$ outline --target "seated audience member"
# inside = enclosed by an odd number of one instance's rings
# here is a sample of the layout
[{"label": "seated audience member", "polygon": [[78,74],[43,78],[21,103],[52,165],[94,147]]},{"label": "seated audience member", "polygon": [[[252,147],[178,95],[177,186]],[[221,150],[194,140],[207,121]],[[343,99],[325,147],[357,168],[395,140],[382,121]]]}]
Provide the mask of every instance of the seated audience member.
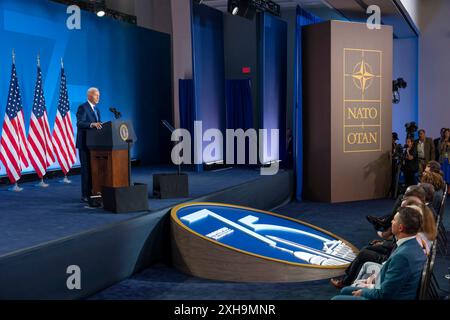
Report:
[{"label": "seated audience member", "polygon": [[430,172],[430,171],[441,175],[442,176],[445,174],[442,172],[440,163],[437,161],[432,160],[426,165],[425,172]]},{"label": "seated audience member", "polygon": [[366,262],[362,267],[356,279],[351,286],[352,287],[367,288],[375,288],[376,282],[379,281],[379,273],[384,263],[380,264],[372,262]]},{"label": "seated audience member", "polygon": [[345,275],[340,278],[334,278],[329,281],[335,287],[339,289],[352,284],[357,277],[362,267],[365,263],[370,262],[381,264],[388,259],[392,251],[395,247],[395,239],[390,240],[376,240],[372,241],[369,245],[361,249],[356,257],[345,270]]},{"label": "seated audience member", "polygon": [[[427,243],[423,246],[427,253],[428,254],[432,241],[436,239],[437,232],[436,228],[436,224],[435,215],[430,207],[424,203],[417,197],[406,197],[402,203],[400,207],[414,206],[422,214],[423,222],[422,228],[419,236]],[[387,240],[393,237],[392,228],[390,228],[383,232],[378,231],[378,235],[382,238]]]},{"label": "seated audience member", "polygon": [[434,196],[434,198],[432,202],[435,209],[436,213],[439,213],[439,211],[445,187],[445,183],[441,175],[437,173],[433,172],[425,172],[422,177],[421,179],[421,183],[428,183],[432,185],[433,185],[435,191]]},{"label": "seated audience member", "polygon": [[422,226],[417,234],[417,239],[419,243],[423,249],[424,253],[428,256],[430,253],[432,242],[435,240],[437,235],[436,222],[432,213],[430,209],[425,205],[409,205],[406,207],[412,208],[418,211],[422,214]]},{"label": "seated audience member", "polygon": [[[410,197],[402,202],[402,207],[412,208],[422,213],[422,217],[424,221],[421,231],[417,234],[416,239],[422,248],[425,255],[429,257],[431,249],[432,242],[436,237],[436,228],[434,219],[430,212],[424,214],[422,209],[423,205],[417,197]],[[351,286],[363,288],[374,288],[379,277],[378,276],[383,264],[372,262],[366,262],[362,267],[356,279]],[[430,219],[426,222],[425,222],[426,219]]]},{"label": "seated audience member", "polygon": [[425,190],[421,187],[417,185],[413,185],[408,187],[404,194],[405,195],[400,195],[394,205],[393,211],[390,213],[381,217],[376,217],[370,215],[366,217],[368,221],[372,224],[377,231],[384,231],[390,228],[391,222],[393,217],[396,213],[398,208],[400,207],[404,197],[412,196],[416,196],[421,199],[422,202],[425,203]]},{"label": "seated audience member", "polygon": [[[351,285],[358,275],[363,265],[367,262],[372,262],[380,264],[387,260],[392,252],[392,250],[395,246],[396,239],[388,237],[391,235],[391,228],[387,228],[385,232],[386,234],[383,240],[379,239],[371,241],[369,245],[362,248],[356,257],[345,271],[345,275],[341,278],[334,278],[330,280],[330,283],[337,288],[340,288]],[[429,239],[434,240],[436,236],[436,229],[435,227],[433,214],[430,209],[427,213],[427,220],[426,233],[429,233]],[[419,207],[424,206],[424,200],[416,196],[406,196],[401,203],[402,208],[406,207],[410,205],[415,205]],[[424,246],[424,251],[427,250],[425,246]]]},{"label": "seated audience member", "polygon": [[437,212],[439,212],[440,206],[440,202],[437,201],[435,202],[436,197],[435,196],[436,193],[433,185],[429,183],[424,183],[422,182],[418,184],[418,185],[424,188],[426,195],[425,204],[432,212],[435,218],[436,216],[437,218]]},{"label": "seated audience member", "polygon": [[383,265],[379,273],[379,282],[373,288],[345,287],[340,291],[340,295],[333,297],[333,300],[390,300],[394,299],[403,300],[411,300],[416,299],[422,272],[426,259],[421,247],[416,239],[417,234],[421,228],[422,224],[422,215],[415,208],[400,208],[392,221],[392,229],[397,241],[397,247],[387,260]]}]

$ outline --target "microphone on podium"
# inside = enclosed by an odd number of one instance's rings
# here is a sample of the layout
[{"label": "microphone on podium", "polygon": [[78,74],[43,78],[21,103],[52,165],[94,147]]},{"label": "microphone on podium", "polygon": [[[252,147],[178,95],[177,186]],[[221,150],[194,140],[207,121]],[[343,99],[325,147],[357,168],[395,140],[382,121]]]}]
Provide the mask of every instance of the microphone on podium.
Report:
[{"label": "microphone on podium", "polygon": [[121,114],[116,108],[112,107],[110,107],[109,110],[110,111],[114,114],[115,118],[116,119],[117,119],[121,118]]}]

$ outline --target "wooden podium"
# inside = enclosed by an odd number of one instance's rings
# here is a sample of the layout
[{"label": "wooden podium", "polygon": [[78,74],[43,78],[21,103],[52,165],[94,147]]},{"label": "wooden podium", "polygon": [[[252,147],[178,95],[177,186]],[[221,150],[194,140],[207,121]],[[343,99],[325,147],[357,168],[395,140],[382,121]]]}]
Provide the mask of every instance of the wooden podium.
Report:
[{"label": "wooden podium", "polygon": [[130,173],[130,161],[127,140],[131,140],[131,143],[135,142],[136,138],[132,124],[128,121],[115,120],[115,121],[104,123],[102,130],[89,130],[87,134],[87,145],[90,151],[92,183],[92,195],[102,194],[102,187],[111,187],[116,188],[129,186]]}]

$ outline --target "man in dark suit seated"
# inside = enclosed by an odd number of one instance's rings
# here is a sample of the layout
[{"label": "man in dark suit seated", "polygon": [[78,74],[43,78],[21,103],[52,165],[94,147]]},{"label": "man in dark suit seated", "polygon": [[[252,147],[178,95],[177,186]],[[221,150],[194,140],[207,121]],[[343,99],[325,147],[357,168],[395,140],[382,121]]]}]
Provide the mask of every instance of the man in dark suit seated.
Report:
[{"label": "man in dark suit seated", "polygon": [[392,221],[392,231],[397,240],[397,247],[382,267],[374,288],[345,287],[341,290],[340,295],[333,297],[333,300],[391,300],[395,299],[402,300],[416,300],[422,272],[426,257],[416,238],[418,232],[421,228],[423,222],[421,213],[414,208],[407,207],[400,208]]},{"label": "man in dark suit seated", "polygon": [[81,202],[88,202],[88,198],[91,196],[92,190],[92,182],[90,162],[90,153],[86,144],[87,130],[98,130],[102,129],[100,112],[96,106],[99,102],[100,96],[100,91],[96,88],[90,88],[87,93],[87,99],[88,101],[78,107],[77,114],[77,132],[76,147],[78,148],[81,167],[82,193]]},{"label": "man in dark suit seated", "polygon": [[419,176],[421,177],[422,173],[423,173],[428,162],[435,159],[435,147],[434,143],[432,139],[426,137],[426,133],[424,129],[421,129],[418,131],[419,135],[419,139],[415,141],[415,144],[418,156],[419,164]]},{"label": "man in dark suit seated", "polygon": [[424,204],[426,201],[426,193],[423,187],[417,185],[413,185],[408,187],[404,194],[399,196],[394,204],[392,212],[383,216],[379,217],[373,216],[370,215],[366,217],[369,222],[373,225],[376,231],[384,231],[390,228],[392,220],[397,212],[399,207],[400,207],[402,202],[405,197],[413,196],[418,197]]}]

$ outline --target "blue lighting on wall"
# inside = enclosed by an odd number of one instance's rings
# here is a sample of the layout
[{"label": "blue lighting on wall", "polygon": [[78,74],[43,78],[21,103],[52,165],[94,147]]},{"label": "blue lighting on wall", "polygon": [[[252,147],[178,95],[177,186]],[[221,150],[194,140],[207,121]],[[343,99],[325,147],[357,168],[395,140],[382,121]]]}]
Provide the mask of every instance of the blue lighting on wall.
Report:
[{"label": "blue lighting on wall", "polygon": [[[50,125],[52,130],[56,114],[59,92],[60,60],[63,58],[67,78],[72,120],[75,127],[76,119],[75,115],[78,105],[86,101],[86,90],[93,85],[101,90],[101,100],[99,107],[102,114],[102,121],[112,120],[113,116],[107,110],[112,106],[118,108],[122,113],[124,119],[129,119],[133,121],[139,141],[133,149],[133,157],[141,159],[143,163],[163,163],[165,154],[170,155],[170,138],[162,140],[163,131],[159,120],[166,119],[171,120],[171,68],[170,35],[157,32],[107,18],[100,19],[93,13],[81,11],[81,30],[69,30],[66,25],[67,17],[66,6],[48,1],[14,0],[1,0],[0,8],[0,120],[3,124],[10,74],[13,48],[16,54],[16,64],[22,95],[27,133],[31,112],[36,75],[36,57],[40,55],[46,103]],[[1,164],[0,175],[6,174]],[[56,163],[52,168],[59,168]],[[29,168],[25,172],[33,171]]]}]

